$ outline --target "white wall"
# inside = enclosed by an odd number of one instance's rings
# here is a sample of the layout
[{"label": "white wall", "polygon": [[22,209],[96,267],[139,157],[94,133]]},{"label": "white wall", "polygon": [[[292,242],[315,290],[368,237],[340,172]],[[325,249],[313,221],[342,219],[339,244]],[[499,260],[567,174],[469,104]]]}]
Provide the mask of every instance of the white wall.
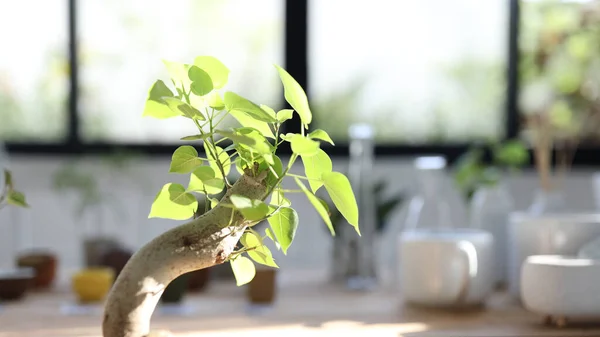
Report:
[{"label": "white wall", "polygon": [[[51,176],[65,160],[57,158],[30,157],[12,156],[11,167],[18,188],[25,193],[32,207],[27,210],[8,208],[0,212],[0,268],[11,266],[15,249],[36,248],[48,248],[59,254],[61,265],[61,279],[66,279],[72,270],[80,266],[80,246],[78,238],[82,229],[88,224],[90,219],[75,219],[72,198],[61,196],[51,188]],[[133,178],[117,179],[114,172],[99,172],[98,176],[103,186],[113,193],[117,202],[126,207],[126,216],[116,216],[107,210],[104,214],[108,230],[121,236],[125,243],[132,247],[137,247],[162,231],[175,225],[177,221],[147,218],[150,206],[156,193],[164,183],[172,181],[187,183],[186,175],[168,174],[170,157],[142,159],[135,163],[136,176],[147,180],[144,188],[136,187]],[[301,222],[294,244],[286,256],[275,257],[282,268],[290,267],[306,269],[325,268],[329,262],[330,237],[319,217],[302,194],[291,194],[290,199],[300,215]],[[409,158],[399,159],[383,159],[377,161],[374,173],[377,177],[388,181],[390,192],[414,186],[415,178]],[[578,210],[594,209],[594,204],[591,175],[592,169],[580,169],[571,173],[567,181],[565,192],[569,206]],[[529,204],[537,187],[537,181],[533,172],[529,171],[509,181],[508,186],[519,209],[525,209]],[[402,224],[404,213],[403,207],[391,216],[391,226],[382,239],[382,262],[389,263],[393,250],[395,234]],[[464,208],[454,192],[451,201],[456,211],[455,221],[458,226],[466,226]],[[334,170],[344,171],[347,164],[346,160],[334,159]],[[98,166],[90,159],[81,168],[96,170]],[[302,167],[295,167],[296,172]]]}]

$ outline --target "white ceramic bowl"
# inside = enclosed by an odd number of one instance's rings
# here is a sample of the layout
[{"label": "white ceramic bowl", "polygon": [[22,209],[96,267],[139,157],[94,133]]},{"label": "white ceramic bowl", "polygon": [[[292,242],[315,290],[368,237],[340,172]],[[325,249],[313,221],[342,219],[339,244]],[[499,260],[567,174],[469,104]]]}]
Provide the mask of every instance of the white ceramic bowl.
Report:
[{"label": "white ceramic bowl", "polygon": [[600,260],[584,259],[573,256],[557,255],[535,255],[527,258],[523,264],[521,278],[521,296],[524,307],[533,312],[547,316],[575,319],[600,318]]},{"label": "white ceramic bowl", "polygon": [[527,257],[535,255],[563,255],[576,256],[584,245],[600,236],[600,213],[571,213],[536,215],[518,212],[511,214],[509,226],[508,248],[509,284],[510,292],[513,296],[518,298],[520,293],[521,274],[522,266]]}]

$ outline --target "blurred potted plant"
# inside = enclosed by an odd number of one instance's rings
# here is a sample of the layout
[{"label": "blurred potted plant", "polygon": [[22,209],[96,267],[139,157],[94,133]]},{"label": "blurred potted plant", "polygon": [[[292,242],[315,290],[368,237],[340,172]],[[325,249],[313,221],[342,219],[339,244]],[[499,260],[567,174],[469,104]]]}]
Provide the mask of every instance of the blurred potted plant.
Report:
[{"label": "blurred potted plant", "polygon": [[[495,251],[495,280],[497,289],[502,289],[506,286],[508,269],[507,262],[509,249],[508,244],[508,227],[510,215],[514,210],[514,201],[504,182],[505,173],[512,174],[529,161],[529,154],[523,142],[516,140],[509,140],[501,143],[497,142],[487,144],[483,146],[475,146],[462,156],[458,161],[454,171],[454,179],[455,183],[468,203],[470,226],[488,231],[493,235]],[[486,161],[485,153],[491,153],[491,160]]]},{"label": "blurred potted plant", "polygon": [[[25,295],[31,284],[35,276],[34,269],[27,267],[20,267],[13,270],[6,270],[0,274],[0,300],[16,300],[20,299]],[[0,162],[3,172],[2,182],[0,192],[0,210],[9,205],[28,208],[29,206],[23,193],[15,189],[11,172],[7,169],[3,168],[4,164]]]}]

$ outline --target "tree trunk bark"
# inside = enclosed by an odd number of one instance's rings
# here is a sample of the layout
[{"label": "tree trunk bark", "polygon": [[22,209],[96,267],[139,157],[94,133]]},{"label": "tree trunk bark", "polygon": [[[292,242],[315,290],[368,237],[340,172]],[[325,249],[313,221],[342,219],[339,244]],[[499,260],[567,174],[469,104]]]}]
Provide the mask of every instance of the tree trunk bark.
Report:
[{"label": "tree trunk bark", "polygon": [[106,302],[102,328],[104,337],[142,337],[150,335],[150,318],[166,286],[175,278],[185,273],[213,266],[222,263],[229,257],[246,227],[252,223],[247,222],[237,211],[232,214],[233,209],[223,204],[230,204],[229,197],[234,193],[248,198],[264,200],[269,192],[262,175],[256,177],[248,171],[232,186],[216,207],[198,218],[165,232],[147,244],[132,256],[118,277],[109,294]]}]

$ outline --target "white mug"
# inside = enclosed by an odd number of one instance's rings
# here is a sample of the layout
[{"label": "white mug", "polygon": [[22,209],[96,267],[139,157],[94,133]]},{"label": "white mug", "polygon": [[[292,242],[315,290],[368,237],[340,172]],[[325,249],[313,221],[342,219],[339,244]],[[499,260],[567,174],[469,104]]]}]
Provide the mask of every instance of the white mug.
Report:
[{"label": "white mug", "polygon": [[401,233],[399,238],[400,270],[400,287],[404,301],[418,305],[444,307],[449,306],[468,306],[482,304],[491,293],[494,285],[494,257],[493,236],[489,232],[478,229],[415,229]]}]

